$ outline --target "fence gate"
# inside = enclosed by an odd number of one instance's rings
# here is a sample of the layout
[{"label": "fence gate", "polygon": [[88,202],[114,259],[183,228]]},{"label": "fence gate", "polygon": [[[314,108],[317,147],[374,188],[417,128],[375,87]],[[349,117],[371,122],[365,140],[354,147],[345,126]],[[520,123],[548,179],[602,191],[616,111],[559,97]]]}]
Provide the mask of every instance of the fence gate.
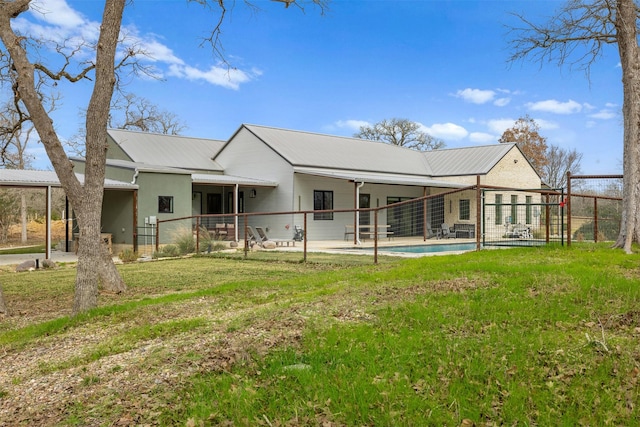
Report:
[{"label": "fence gate", "polygon": [[553,242],[564,244],[564,237],[565,223],[564,216],[565,200],[563,190],[530,190],[496,189],[483,189],[482,196],[482,246],[537,246]]}]

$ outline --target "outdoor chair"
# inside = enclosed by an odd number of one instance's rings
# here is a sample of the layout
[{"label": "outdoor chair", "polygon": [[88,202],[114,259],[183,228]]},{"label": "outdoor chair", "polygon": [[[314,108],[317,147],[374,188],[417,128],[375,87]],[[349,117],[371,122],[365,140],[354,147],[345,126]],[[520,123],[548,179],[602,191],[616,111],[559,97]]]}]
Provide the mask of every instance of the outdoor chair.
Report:
[{"label": "outdoor chair", "polygon": [[251,246],[253,242],[261,246],[262,244],[262,240],[258,238],[256,234],[251,226],[246,226],[246,240],[249,246]]},{"label": "outdoor chair", "polygon": [[442,235],[442,233],[441,229],[438,229],[434,232],[430,224],[427,224],[427,238],[429,239],[433,237],[435,237],[438,239],[440,239]]},{"label": "outdoor chair", "polygon": [[259,236],[263,243],[267,241],[275,242],[276,246],[281,246],[285,243],[286,243],[288,247],[290,243],[293,243],[294,247],[295,245],[295,240],[293,239],[279,239],[269,238],[265,231],[262,227],[255,227],[256,230]]},{"label": "outdoor chair", "polygon": [[442,223],[441,227],[442,237],[443,238],[455,238],[456,236],[455,232],[451,230],[451,228],[446,223]]},{"label": "outdoor chair", "polygon": [[224,223],[218,223],[216,224],[215,225],[215,238],[218,239],[222,239],[226,238],[227,234],[227,230]]}]

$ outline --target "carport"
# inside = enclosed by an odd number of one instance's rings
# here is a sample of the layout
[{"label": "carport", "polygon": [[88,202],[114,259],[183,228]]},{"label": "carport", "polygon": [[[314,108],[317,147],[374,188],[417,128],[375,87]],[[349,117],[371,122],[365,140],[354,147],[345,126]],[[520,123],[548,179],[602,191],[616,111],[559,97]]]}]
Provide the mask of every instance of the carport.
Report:
[{"label": "carport", "polygon": [[[51,259],[51,192],[52,188],[61,188],[60,182],[55,172],[51,171],[25,170],[7,169],[0,169],[0,188],[16,188],[41,189],[45,191],[46,203],[45,242],[45,259]],[[104,187],[105,191],[114,190],[129,190],[133,192],[134,201],[137,194],[138,185],[109,179],[105,179]],[[75,174],[80,182],[84,182],[84,174]],[[137,213],[134,207],[134,223],[137,222],[136,214]],[[66,227],[67,227],[66,234],[68,237],[68,221]],[[67,207],[66,211],[69,212],[67,199]],[[66,251],[70,250],[67,246]]]}]

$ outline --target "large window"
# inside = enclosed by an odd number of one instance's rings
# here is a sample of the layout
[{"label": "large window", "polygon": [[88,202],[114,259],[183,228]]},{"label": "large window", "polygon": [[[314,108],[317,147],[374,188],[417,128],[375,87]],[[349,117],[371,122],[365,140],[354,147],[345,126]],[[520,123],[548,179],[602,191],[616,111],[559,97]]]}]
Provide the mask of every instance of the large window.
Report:
[{"label": "large window", "polygon": [[173,205],[173,196],[159,196],[158,199],[158,212],[161,213],[173,213],[174,206]]},{"label": "large window", "polygon": [[470,220],[470,200],[468,199],[462,199],[460,200],[459,201],[459,219],[462,220]]},{"label": "large window", "polygon": [[511,224],[516,224],[518,221],[517,215],[518,207],[518,196],[516,195],[512,195],[511,198],[511,216],[510,220]]},{"label": "large window", "polygon": [[[314,190],[314,210],[333,210],[333,191]],[[321,212],[319,213],[314,213],[314,220],[333,220],[333,212]]]},{"label": "large window", "polygon": [[495,194],[495,225],[499,225],[503,223],[503,209],[502,204],[503,200],[502,198],[502,194]]}]

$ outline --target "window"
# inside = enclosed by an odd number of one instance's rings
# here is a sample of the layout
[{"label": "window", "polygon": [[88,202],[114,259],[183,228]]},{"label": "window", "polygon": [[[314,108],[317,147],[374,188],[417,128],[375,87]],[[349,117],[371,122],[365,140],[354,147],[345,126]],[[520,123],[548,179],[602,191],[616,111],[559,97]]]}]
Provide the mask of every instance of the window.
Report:
[{"label": "window", "polygon": [[512,195],[511,198],[511,216],[510,220],[511,224],[515,224],[518,222],[517,215],[517,211],[518,205],[517,207],[518,201],[518,196],[516,195]]},{"label": "window", "polygon": [[459,219],[462,220],[470,220],[470,200],[468,199],[462,199],[460,200],[459,201]]},{"label": "window", "polygon": [[495,212],[496,210],[495,219],[495,224],[498,225],[502,224],[503,220],[502,199],[502,195],[500,194],[496,194],[495,197]]},{"label": "window", "polygon": [[[314,190],[314,210],[333,210],[333,191],[328,191]],[[322,212],[320,213],[314,213],[314,220],[333,220],[333,212]]]},{"label": "window", "polygon": [[158,212],[161,213],[173,213],[173,196],[159,196],[158,199]]},{"label": "window", "polygon": [[532,222],[532,196],[526,196],[526,224],[531,224]]}]

